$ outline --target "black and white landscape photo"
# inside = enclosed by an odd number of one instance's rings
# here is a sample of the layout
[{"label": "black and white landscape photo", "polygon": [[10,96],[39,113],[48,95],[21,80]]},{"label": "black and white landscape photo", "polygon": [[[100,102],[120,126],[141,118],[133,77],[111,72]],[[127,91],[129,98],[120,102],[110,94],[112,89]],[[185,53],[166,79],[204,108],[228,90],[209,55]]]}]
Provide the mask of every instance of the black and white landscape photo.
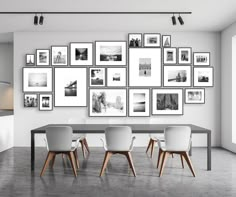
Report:
[{"label": "black and white landscape photo", "polygon": [[24,97],[24,107],[38,107],[38,95],[36,94],[25,94]]},{"label": "black and white landscape photo", "polygon": [[130,34],[128,35],[129,41],[129,47],[142,47],[142,34]]},{"label": "black and white landscape photo", "polygon": [[133,96],[133,112],[145,112],[146,108],[145,110],[145,93],[134,93]]},{"label": "black and white landscape photo", "polygon": [[117,68],[115,67],[111,67],[113,68],[107,68],[107,86],[119,87],[123,87],[126,86],[126,68],[117,67]]},{"label": "black and white landscape photo", "polygon": [[35,64],[35,55],[33,54],[26,54],[26,65],[29,66],[34,66]]},{"label": "black and white landscape photo", "polygon": [[195,89],[191,88],[193,89],[185,89],[185,103],[194,104],[204,104],[205,102],[205,89],[201,88],[203,89]]},{"label": "black and white landscape photo", "polygon": [[161,38],[160,34],[150,33],[152,34],[144,34],[144,47],[160,47],[160,38]]},{"label": "black and white landscape photo", "polygon": [[66,83],[65,88],[65,96],[77,96],[77,80],[71,80],[73,81],[68,81],[70,82]]},{"label": "black and white landscape photo", "polygon": [[68,47],[66,46],[53,46],[51,47],[52,59],[52,65],[54,66],[67,65]]},{"label": "black and white landscape photo", "polygon": [[113,46],[107,46],[105,45],[100,47],[100,61],[122,61],[122,47],[120,46],[115,45]]},{"label": "black and white landscape photo", "polygon": [[29,73],[28,76],[28,87],[47,87],[47,73]]},{"label": "black and white landscape photo", "polygon": [[179,82],[186,82],[187,80],[187,71],[185,70],[170,70],[168,73],[168,82],[169,82],[173,81],[178,83]]},{"label": "black and white landscape photo", "polygon": [[195,52],[193,56],[194,58],[194,66],[210,66],[210,53],[208,52]]},{"label": "black and white landscape photo", "polygon": [[105,86],[105,68],[90,68],[90,86]]},{"label": "black and white landscape photo", "polygon": [[210,75],[209,77],[210,74],[210,71],[198,71],[198,82],[209,82]]},{"label": "black and white landscape photo", "polygon": [[179,64],[191,64],[192,51],[190,47],[186,48],[178,48],[179,60]]},{"label": "black and white landscape photo", "polygon": [[36,55],[37,65],[40,66],[49,66],[49,59],[50,61],[49,53],[50,53],[48,49],[38,49],[37,51],[36,49],[36,53],[37,57]]},{"label": "black and white landscape photo", "polygon": [[151,58],[139,58],[139,76],[142,77],[150,77],[151,75]]},{"label": "black and white landscape photo", "polygon": [[52,110],[52,94],[40,94],[40,99],[39,110],[42,111],[48,111]]},{"label": "black and white landscape photo", "polygon": [[176,59],[176,53],[177,49],[175,48],[164,48],[163,52],[164,54],[164,64],[176,64],[177,60],[176,62],[177,57]]},{"label": "black and white landscape photo", "polygon": [[213,86],[214,78],[213,67],[194,67],[194,86],[199,87],[211,87]]}]

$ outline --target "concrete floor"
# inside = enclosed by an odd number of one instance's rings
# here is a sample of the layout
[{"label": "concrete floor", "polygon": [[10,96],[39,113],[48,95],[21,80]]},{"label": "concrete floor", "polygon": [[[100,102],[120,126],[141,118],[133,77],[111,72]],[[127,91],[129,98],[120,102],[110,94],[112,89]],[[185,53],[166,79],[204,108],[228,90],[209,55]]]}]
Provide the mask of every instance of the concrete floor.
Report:
[{"label": "concrete floor", "polygon": [[78,177],[74,178],[69,162],[66,160],[63,161],[60,155],[56,159],[54,169],[48,169],[42,179],[39,177],[47,152],[45,148],[36,148],[36,162],[35,171],[31,173],[30,166],[30,148],[13,148],[4,152],[0,153],[0,197],[12,196],[16,197],[47,196],[59,196],[68,197],[73,196],[80,197],[84,196],[93,197],[145,197],[149,196],[168,197],[187,197],[200,196],[204,197],[208,196],[217,197],[236,196],[236,154],[217,148],[212,148],[212,171],[206,171],[206,148],[193,148],[192,162],[196,172],[196,179],[192,175],[186,164],[186,168],[182,170],[180,159],[177,155],[173,158],[169,158],[162,178],[158,177],[158,171],[156,168],[156,162],[157,152],[154,153],[154,158],[152,159],[145,154],[145,148],[135,148],[132,154],[137,174],[137,178],[133,177],[125,157],[118,155],[113,156],[103,177],[99,177],[100,170],[104,155],[104,150],[101,148],[91,148],[91,153],[87,160],[82,159],[81,149],[79,150],[80,168],[78,172]]}]

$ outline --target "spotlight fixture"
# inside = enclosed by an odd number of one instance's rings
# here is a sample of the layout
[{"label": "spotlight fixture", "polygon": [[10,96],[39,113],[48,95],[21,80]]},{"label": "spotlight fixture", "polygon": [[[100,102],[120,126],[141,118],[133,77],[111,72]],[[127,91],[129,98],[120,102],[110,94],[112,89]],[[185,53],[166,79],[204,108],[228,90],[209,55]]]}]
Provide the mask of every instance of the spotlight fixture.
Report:
[{"label": "spotlight fixture", "polygon": [[176,19],[174,15],[170,18],[172,18],[172,24],[175,25],[176,25]]},{"label": "spotlight fixture", "polygon": [[34,17],[34,25],[38,25],[38,16],[36,14]]},{"label": "spotlight fixture", "polygon": [[181,16],[179,15],[178,19],[180,24],[183,25],[184,25],[184,22]]},{"label": "spotlight fixture", "polygon": [[43,25],[44,18],[42,14],[39,19],[39,24],[42,25]]}]

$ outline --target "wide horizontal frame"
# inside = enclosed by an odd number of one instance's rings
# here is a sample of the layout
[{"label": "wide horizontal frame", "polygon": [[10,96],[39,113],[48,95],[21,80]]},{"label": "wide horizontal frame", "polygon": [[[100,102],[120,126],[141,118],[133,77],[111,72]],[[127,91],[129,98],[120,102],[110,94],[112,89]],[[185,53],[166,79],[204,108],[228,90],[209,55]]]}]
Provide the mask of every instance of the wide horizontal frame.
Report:
[{"label": "wide horizontal frame", "polygon": [[[205,88],[185,88],[184,98],[185,97],[184,99],[185,101],[185,104],[205,104]],[[203,91],[204,97],[204,98],[203,102],[188,102],[187,99],[187,91],[191,91],[191,90],[195,91],[193,90],[198,91],[199,90]]]}]

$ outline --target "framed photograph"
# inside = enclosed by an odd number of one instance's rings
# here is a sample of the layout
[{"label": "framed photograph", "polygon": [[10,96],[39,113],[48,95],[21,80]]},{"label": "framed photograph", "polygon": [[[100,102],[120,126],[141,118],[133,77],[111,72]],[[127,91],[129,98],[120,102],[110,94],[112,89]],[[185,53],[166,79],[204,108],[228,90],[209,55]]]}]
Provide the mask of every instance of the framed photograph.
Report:
[{"label": "framed photograph", "polygon": [[210,66],[210,53],[208,52],[194,52],[193,55],[194,62],[194,66]]},{"label": "framed photograph", "polygon": [[126,64],[126,58],[127,50],[126,52],[127,44],[125,41],[98,41],[94,44],[96,44],[96,65],[106,65],[104,66],[110,65],[114,65],[125,66]]},{"label": "framed photograph", "polygon": [[122,117],[127,116],[127,101],[126,89],[90,89],[90,96],[89,101],[90,99],[89,110],[89,116],[94,117]]},{"label": "framed photograph", "polygon": [[54,66],[65,66],[69,63],[67,63],[68,59],[68,47],[66,46],[52,46],[51,49],[51,53],[52,57],[51,58],[53,67]]},{"label": "framed photograph", "polygon": [[164,75],[163,73],[164,81],[164,86],[167,87],[190,87],[191,85],[191,66],[164,66]]},{"label": "framed photograph", "polygon": [[50,50],[48,49],[37,49],[36,52],[36,65],[39,66],[49,66],[50,62]]},{"label": "framed photograph", "polygon": [[24,67],[23,70],[23,91],[26,92],[52,92],[52,68],[45,68],[33,67],[35,68]]},{"label": "framed photograph", "polygon": [[127,84],[127,76],[126,72],[127,74],[126,68],[122,67],[113,67],[111,68],[107,68],[107,86],[116,87],[125,87]]},{"label": "framed photograph", "polygon": [[136,33],[134,34],[128,34],[129,46],[130,47],[142,47],[142,34],[140,33]]},{"label": "framed photograph", "polygon": [[35,55],[33,54],[26,54],[26,66],[34,66],[35,64]]},{"label": "framed photograph", "polygon": [[162,46],[165,47],[171,47],[171,35],[162,35]]},{"label": "framed photograph", "polygon": [[147,33],[149,34],[144,34],[144,47],[160,47],[161,45],[161,35],[158,33]]},{"label": "framed photograph", "polygon": [[183,94],[182,89],[152,89],[152,114],[155,115],[183,115]]},{"label": "framed photograph", "polygon": [[177,56],[177,49],[175,48],[164,48],[163,51],[163,63],[166,64],[175,64],[177,63],[176,58],[177,60],[176,56],[177,58],[176,54]]},{"label": "framed photograph", "polygon": [[53,107],[53,101],[52,94],[40,94],[39,97],[40,97],[39,102],[39,110],[42,111],[52,111]]},{"label": "framed photograph", "polygon": [[34,107],[38,107],[38,95],[36,94],[24,94],[24,107],[30,108]]},{"label": "framed photograph", "polygon": [[161,48],[130,48],[129,51],[129,85],[132,86],[147,87],[145,86],[151,87],[149,86],[157,87],[161,86]]},{"label": "framed photograph", "polygon": [[105,68],[103,68],[93,67],[89,69],[89,83],[90,81],[89,85],[93,87],[96,87],[105,86],[106,80],[105,70],[106,72]]},{"label": "framed photograph", "polygon": [[93,43],[70,43],[70,62],[71,66],[92,66],[93,64]]},{"label": "framed photograph", "polygon": [[186,88],[185,91],[185,103],[188,104],[204,104],[205,102],[205,89],[201,88],[199,89],[193,88],[189,88],[191,89]]},{"label": "framed photograph", "polygon": [[150,115],[150,90],[148,89],[129,89],[129,116],[132,117],[149,117]]},{"label": "framed photograph", "polygon": [[178,63],[181,64],[191,64],[192,62],[191,57],[192,59],[192,49],[189,47],[181,48],[183,47],[179,48],[178,49]]},{"label": "framed photograph", "polygon": [[54,101],[54,106],[57,107],[83,107],[87,106],[87,68],[78,68],[72,67],[62,68],[59,67],[55,68],[55,75],[54,79],[55,81],[54,88],[55,86]]},{"label": "framed photograph", "polygon": [[213,67],[194,67],[194,86],[197,87],[213,87],[214,79],[214,72]]}]

